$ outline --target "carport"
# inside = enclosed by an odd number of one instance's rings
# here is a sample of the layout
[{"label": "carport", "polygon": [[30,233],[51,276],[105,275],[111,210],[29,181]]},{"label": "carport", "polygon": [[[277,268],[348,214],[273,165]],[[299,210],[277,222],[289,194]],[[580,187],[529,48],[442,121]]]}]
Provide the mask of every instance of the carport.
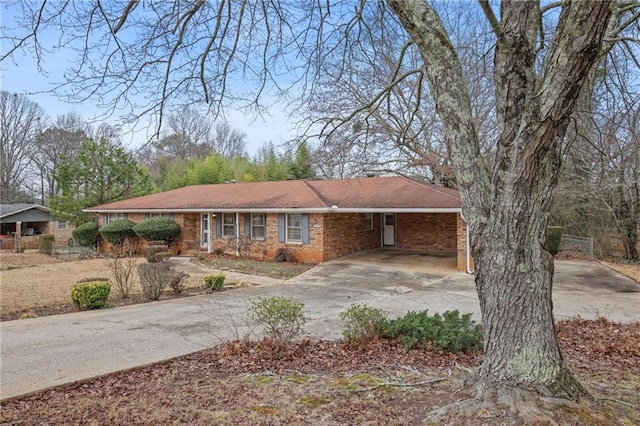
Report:
[{"label": "carport", "polygon": [[[42,234],[49,232],[49,223],[52,219],[48,208],[43,206],[32,204],[0,204],[0,241],[13,241],[23,236],[32,236]],[[3,243],[0,244],[4,244],[4,248],[9,248]]]}]

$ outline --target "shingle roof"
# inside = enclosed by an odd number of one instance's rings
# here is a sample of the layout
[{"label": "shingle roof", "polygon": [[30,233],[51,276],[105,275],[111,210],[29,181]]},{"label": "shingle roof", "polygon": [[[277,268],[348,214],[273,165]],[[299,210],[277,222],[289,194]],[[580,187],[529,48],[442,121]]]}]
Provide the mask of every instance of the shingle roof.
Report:
[{"label": "shingle roof", "polygon": [[405,209],[433,210],[442,209],[460,209],[461,201],[457,191],[434,185],[421,183],[402,177],[374,177],[366,178],[331,180],[302,180],[202,185],[196,185],[107,204],[86,209],[93,212],[124,211],[151,211],[158,210],[167,211],[278,210],[338,211],[342,210]]},{"label": "shingle roof", "polygon": [[49,212],[49,208],[35,204],[29,204],[21,203],[19,204],[0,204],[0,218],[2,218],[13,215],[20,212],[28,210],[33,208],[44,211]]}]

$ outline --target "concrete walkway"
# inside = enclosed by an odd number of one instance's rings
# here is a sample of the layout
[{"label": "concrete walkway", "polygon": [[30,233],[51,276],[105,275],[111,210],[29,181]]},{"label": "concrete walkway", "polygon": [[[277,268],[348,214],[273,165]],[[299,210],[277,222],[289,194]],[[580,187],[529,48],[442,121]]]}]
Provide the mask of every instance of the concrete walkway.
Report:
[{"label": "concrete walkway", "polygon": [[[353,303],[364,303],[383,308],[395,317],[411,310],[429,309],[430,313],[455,309],[472,313],[479,320],[479,307],[472,276],[433,266],[425,269],[420,262],[407,262],[408,257],[382,261],[372,253],[364,257],[355,256],[324,264],[287,281],[227,273],[230,279],[244,279],[259,285],[251,288],[123,307],[0,323],[0,400],[51,387],[167,359],[200,350],[230,339],[242,337],[254,331],[247,325],[246,314],[252,300],[262,297],[280,295],[304,302],[306,315],[312,318],[305,328],[311,338],[339,338],[341,334],[340,313]],[[594,262],[557,262],[554,295],[555,314],[560,318],[577,316],[590,317],[601,315],[620,322],[640,321],[640,286],[633,281],[611,271]],[[194,266],[178,259],[178,267],[195,273]]]}]

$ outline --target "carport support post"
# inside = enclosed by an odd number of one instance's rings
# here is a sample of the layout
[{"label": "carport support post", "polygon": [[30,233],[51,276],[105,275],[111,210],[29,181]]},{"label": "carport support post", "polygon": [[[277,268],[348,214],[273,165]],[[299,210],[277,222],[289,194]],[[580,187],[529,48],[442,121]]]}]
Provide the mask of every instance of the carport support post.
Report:
[{"label": "carport support post", "polygon": [[23,222],[20,221],[16,222],[16,228],[14,244],[14,248],[15,252],[20,253],[21,251],[21,233],[22,223]]},{"label": "carport support post", "polygon": [[207,212],[207,220],[208,228],[206,232],[208,233],[207,238],[207,250],[208,254],[212,254],[212,241],[215,234],[212,230],[214,229],[213,226],[213,216],[211,212]]}]

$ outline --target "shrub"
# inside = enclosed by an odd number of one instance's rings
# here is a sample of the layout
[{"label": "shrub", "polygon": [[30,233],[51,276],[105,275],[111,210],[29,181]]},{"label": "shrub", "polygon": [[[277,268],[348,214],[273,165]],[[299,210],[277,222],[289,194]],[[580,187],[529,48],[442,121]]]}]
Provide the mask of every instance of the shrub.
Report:
[{"label": "shrub", "polygon": [[215,275],[208,275],[203,277],[206,287],[211,289],[213,291],[220,291],[223,287],[225,279],[226,278],[224,274],[217,274]]},{"label": "shrub", "polygon": [[39,252],[44,253],[50,255],[52,255],[55,242],[55,236],[51,234],[43,234],[38,237]]},{"label": "shrub", "polygon": [[289,248],[283,247],[279,247],[281,248],[278,248],[274,256],[274,261],[277,262],[294,262],[295,258],[293,253]]},{"label": "shrub", "polygon": [[138,274],[140,278],[140,282],[143,296],[149,300],[158,300],[164,290],[169,284],[171,280],[170,273],[170,265],[167,263],[146,263],[138,266]]},{"label": "shrub", "polygon": [[147,246],[144,250],[144,254],[146,259],[149,263],[154,263],[165,260],[163,259],[159,260],[156,256],[158,253],[167,252],[167,246],[163,245],[149,245],[151,246]]},{"label": "shrub", "polygon": [[78,226],[74,229],[72,233],[73,237],[81,246],[86,247],[90,247],[94,248],[97,247],[99,240],[99,229],[98,224],[93,222],[89,222]]},{"label": "shrub", "polygon": [[249,310],[249,317],[263,327],[265,332],[266,336],[278,342],[286,342],[302,335],[304,325],[308,319],[304,314],[304,304],[293,300],[278,296],[273,296],[266,298],[261,298],[256,301],[252,301],[252,305]]},{"label": "shrub", "polygon": [[139,223],[133,227],[133,230],[137,236],[148,241],[163,241],[168,247],[177,239],[181,232],[181,226],[173,220],[165,217],[151,217]]},{"label": "shrub", "polygon": [[343,331],[343,335],[346,340],[352,342],[371,340],[376,337],[382,335],[385,326],[388,320],[386,312],[381,309],[368,306],[364,304],[353,304],[345,312],[340,313],[340,319],[345,323],[345,327]]},{"label": "shrub", "polygon": [[112,221],[100,228],[100,233],[107,241],[115,246],[122,246],[128,238],[135,237],[136,235],[132,228],[135,226],[135,223],[126,219],[121,219]]},{"label": "shrub", "polygon": [[128,298],[134,285],[135,273],[137,262],[137,258],[133,254],[138,252],[139,244],[139,240],[136,238],[127,240],[128,244],[117,246],[115,252],[107,257],[105,261],[105,265],[111,273],[115,283],[114,284],[116,289],[122,298]]},{"label": "shrub", "polygon": [[397,318],[388,322],[384,331],[385,337],[397,339],[409,350],[415,347],[427,349],[440,350],[447,352],[464,352],[482,349],[483,341],[481,326],[471,320],[471,314],[465,314],[461,316],[457,310],[445,312],[442,316],[438,314],[429,316],[427,310],[420,312],[408,312],[405,316]]},{"label": "shrub", "polygon": [[170,281],[169,285],[172,289],[175,294],[180,294],[185,288],[185,281],[189,278],[189,274],[178,271],[171,270],[169,275],[170,277]]},{"label": "shrub", "polygon": [[554,256],[558,254],[560,250],[560,247],[562,236],[563,227],[549,226],[546,230],[544,247],[550,254]]},{"label": "shrub", "polygon": [[107,301],[111,288],[109,281],[93,281],[89,282],[79,282],[74,285],[71,292],[71,299],[76,308],[81,311],[85,310],[98,309],[105,307],[107,305]]}]

